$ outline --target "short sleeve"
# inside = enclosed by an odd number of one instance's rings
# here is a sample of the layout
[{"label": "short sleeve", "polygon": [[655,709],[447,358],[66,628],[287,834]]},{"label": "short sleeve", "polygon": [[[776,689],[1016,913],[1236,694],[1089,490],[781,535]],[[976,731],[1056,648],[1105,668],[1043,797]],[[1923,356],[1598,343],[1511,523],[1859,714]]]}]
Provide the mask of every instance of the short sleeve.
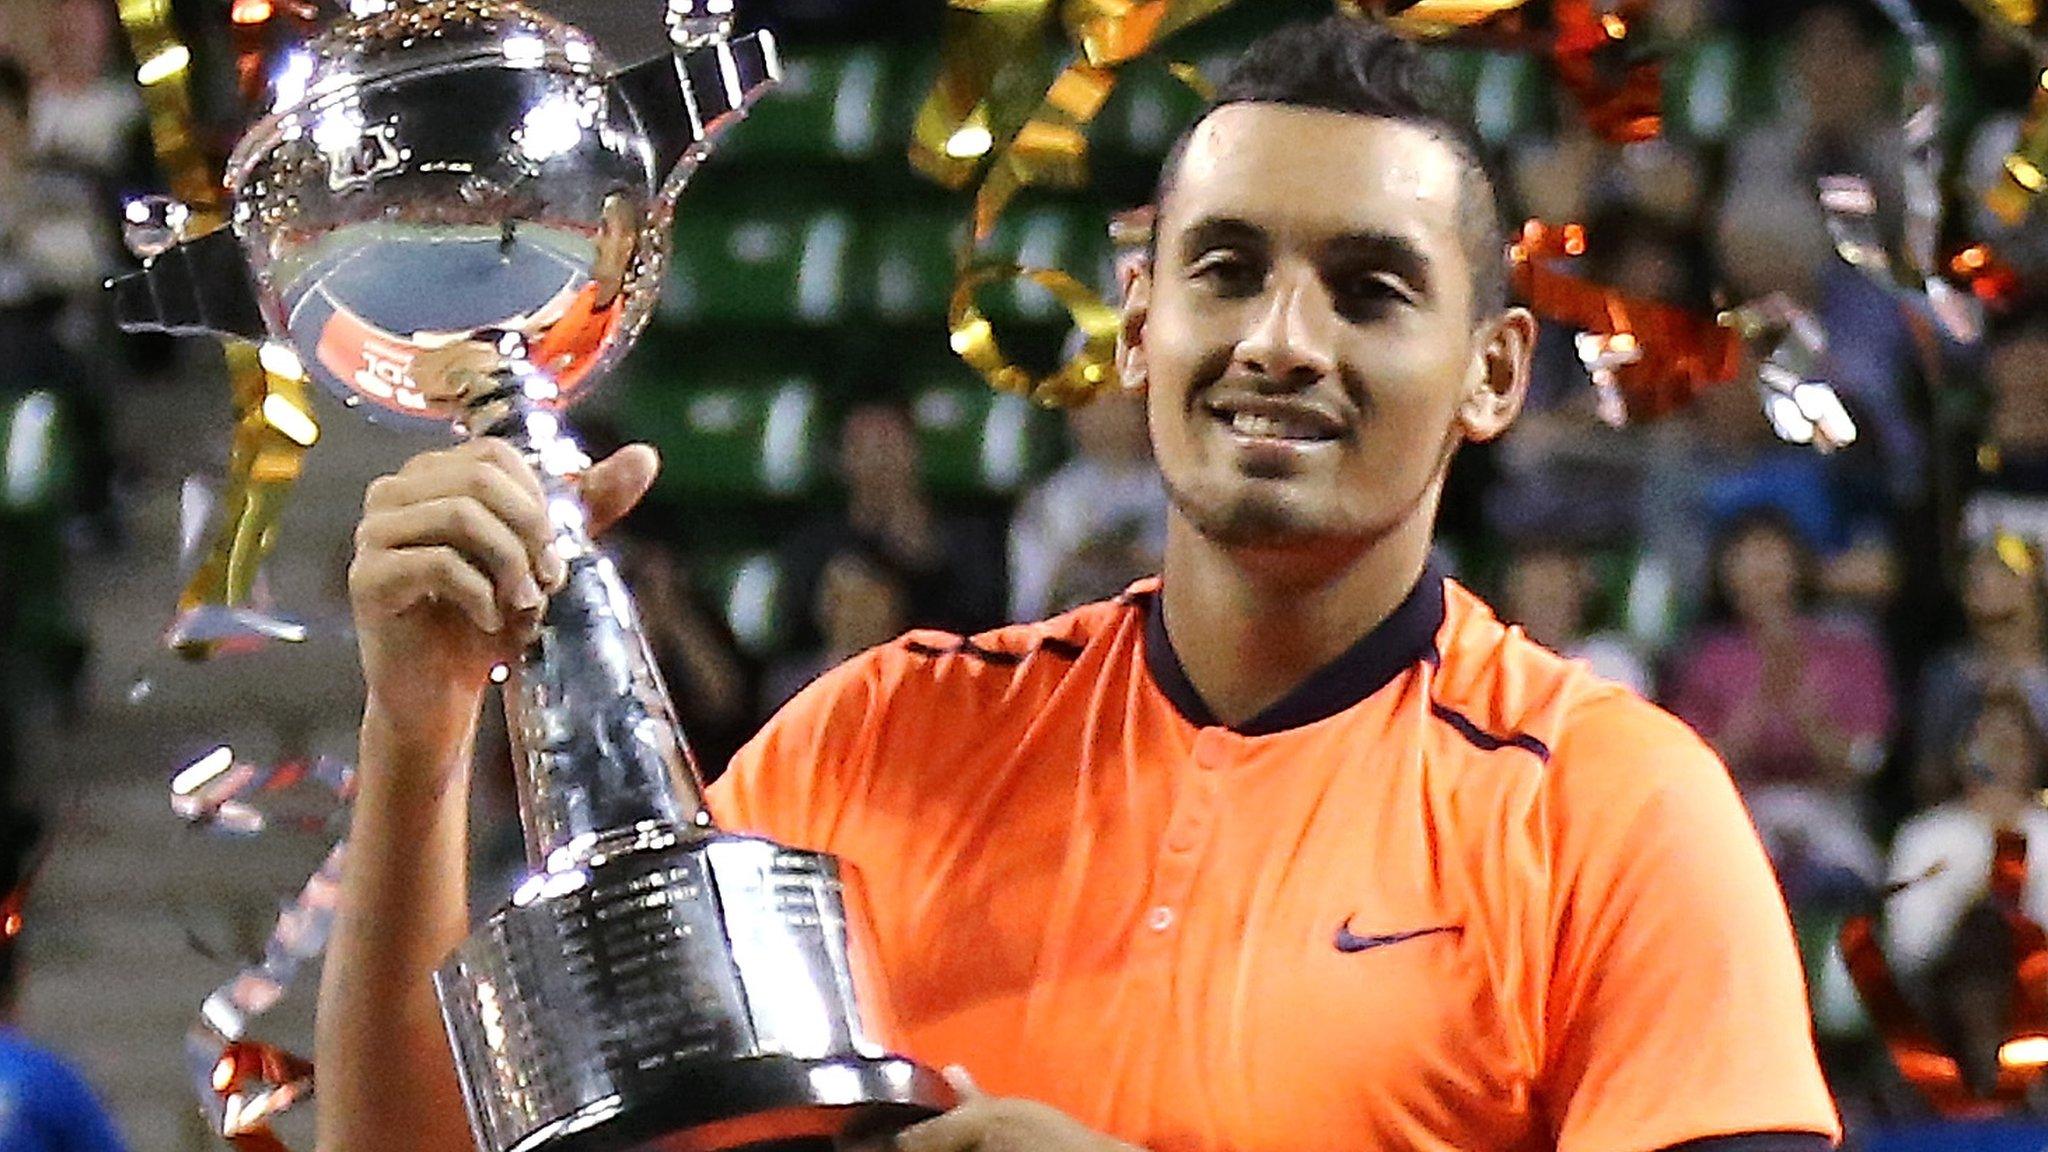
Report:
[{"label": "short sleeve", "polygon": [[872,758],[873,736],[884,700],[880,650],[856,658],[827,671],[786,703],[732,759],[723,774],[708,788],[707,797],[714,819],[725,830],[763,836],[797,848],[830,852],[851,799],[862,794]]},{"label": "short sleeve", "polygon": [[1544,1015],[1546,1039],[1542,1090],[1561,1152],[1644,1152],[1711,1137],[1762,1132],[1809,1132],[1839,1139],[1839,1125],[1815,1053],[1802,972],[1788,916],[1763,850],[1725,769],[1698,737],[1666,713],[1618,694],[1584,707],[1560,740],[1553,762],[1553,963]]}]

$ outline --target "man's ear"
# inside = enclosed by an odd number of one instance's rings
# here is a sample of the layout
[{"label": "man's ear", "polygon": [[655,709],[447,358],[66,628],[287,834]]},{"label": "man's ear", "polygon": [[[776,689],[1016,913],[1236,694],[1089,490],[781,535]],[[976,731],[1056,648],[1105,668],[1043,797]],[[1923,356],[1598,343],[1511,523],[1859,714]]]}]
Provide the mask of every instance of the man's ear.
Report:
[{"label": "man's ear", "polygon": [[1483,442],[1495,439],[1511,425],[1523,406],[1531,378],[1531,366],[1538,325],[1535,316],[1525,308],[1511,306],[1491,321],[1469,369],[1464,395],[1458,407],[1457,418],[1466,441]]},{"label": "man's ear", "polygon": [[1144,326],[1148,317],[1152,284],[1152,262],[1148,255],[1118,269],[1123,293],[1123,302],[1116,348],[1116,366],[1122,391],[1141,394],[1149,384],[1147,358],[1143,343]]}]

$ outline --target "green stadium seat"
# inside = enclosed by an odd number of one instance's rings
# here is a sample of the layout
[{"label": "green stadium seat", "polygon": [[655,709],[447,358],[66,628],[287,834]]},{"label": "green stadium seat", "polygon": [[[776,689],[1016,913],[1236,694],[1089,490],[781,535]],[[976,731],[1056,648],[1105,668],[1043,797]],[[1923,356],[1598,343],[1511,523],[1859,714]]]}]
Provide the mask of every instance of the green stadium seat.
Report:
[{"label": "green stadium seat", "polygon": [[1757,112],[1754,86],[1746,82],[1751,61],[1742,40],[1725,34],[1690,41],[1663,62],[1663,107],[1666,137],[1682,143],[1722,144],[1753,120]]},{"label": "green stadium seat", "polygon": [[885,141],[882,132],[893,69],[888,52],[878,45],[855,45],[811,50],[785,58],[783,82],[749,114],[720,149],[721,162],[800,162],[824,160],[864,161],[872,157]]},{"label": "green stadium seat", "polygon": [[0,398],[0,509],[10,516],[58,514],[69,490],[71,459],[60,404],[52,392],[37,390],[16,396]]},{"label": "green stadium seat", "polygon": [[67,590],[66,518],[72,509],[73,459],[61,402],[50,391],[38,390],[0,396],[0,584],[7,585],[14,612],[13,632],[0,636],[0,654],[50,683],[61,683],[74,671],[85,650],[86,638],[72,611]]},{"label": "green stadium seat", "polygon": [[[1048,205],[1013,209],[1000,220],[985,250],[1005,256],[1024,267],[1063,269],[1099,292],[1110,282],[1111,247],[1106,214],[1097,209]],[[979,302],[992,321],[1055,324],[1066,323],[1064,308],[1047,292],[1035,284],[1022,280],[984,291]]]},{"label": "green stadium seat", "polygon": [[[1121,69],[1116,87],[1097,117],[1090,133],[1091,146],[1106,154],[1152,159],[1161,157],[1199,112],[1204,102],[1200,96],[1157,61],[1146,59]],[[1220,75],[1220,70],[1199,66],[1207,77]]]},{"label": "green stadium seat", "polygon": [[752,550],[705,557],[694,568],[699,588],[715,604],[737,640],[748,653],[758,658],[775,652],[789,629],[781,616],[784,597],[782,593],[783,574],[777,553],[767,550]]},{"label": "green stadium seat", "polygon": [[[876,318],[896,325],[943,319],[957,275],[957,248],[966,231],[965,209],[935,208],[886,214],[869,222],[866,251],[872,263],[860,278]],[[1004,214],[983,250],[986,255],[1006,257],[1025,266],[1062,268],[1097,288],[1107,283],[1111,246],[1103,213],[1055,203],[1016,207]],[[997,323],[1063,324],[1065,314],[1056,301],[1035,284],[1016,282],[986,289],[978,299],[985,313]]]},{"label": "green stadium seat", "polygon": [[934,205],[889,212],[867,221],[868,242],[865,251],[871,261],[856,279],[875,318],[889,324],[906,324],[943,318],[957,272],[956,249],[966,232],[969,209],[964,202],[958,206]]},{"label": "green stadium seat", "polygon": [[746,371],[695,373],[693,381],[661,383],[659,376],[643,367],[631,377],[617,400],[617,423],[624,434],[650,442],[663,454],[664,466],[658,484],[664,496],[680,499],[790,500],[810,494],[821,478],[820,456],[825,434],[816,381],[803,372]]},{"label": "green stadium seat", "polygon": [[854,266],[857,235],[853,216],[842,206],[730,200],[715,202],[688,202],[678,216],[671,259],[656,317],[666,325],[832,326],[851,317],[849,276]]},{"label": "green stadium seat", "polygon": [[1061,418],[1015,394],[999,393],[988,387],[973,370],[957,360],[935,361],[911,372],[909,392],[928,486],[940,498],[1014,494],[1054,464],[1061,447]]},{"label": "green stadium seat", "polygon": [[1841,927],[1847,916],[1839,910],[1823,910],[1794,915],[1796,938],[1806,977],[1815,1034],[1821,1041],[1837,1043],[1867,1039],[1876,1032],[1854,986],[1838,942]]},{"label": "green stadium seat", "polygon": [[1463,95],[1469,105],[1479,137],[1488,147],[1501,147],[1544,124],[1554,100],[1554,88],[1543,60],[1534,54],[1463,50],[1443,51],[1445,75],[1453,90]]}]

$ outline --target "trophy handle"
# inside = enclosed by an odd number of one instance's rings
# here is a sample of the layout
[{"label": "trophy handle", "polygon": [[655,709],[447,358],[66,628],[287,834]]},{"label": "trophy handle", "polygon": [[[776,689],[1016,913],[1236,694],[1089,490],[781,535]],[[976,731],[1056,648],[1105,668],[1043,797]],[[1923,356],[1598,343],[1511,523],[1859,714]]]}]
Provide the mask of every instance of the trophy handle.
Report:
[{"label": "trophy handle", "polygon": [[[545,406],[555,386],[516,353],[501,362],[484,394],[470,400],[458,428],[468,434],[499,437],[514,446],[539,473],[553,536],[549,546],[566,565],[567,581],[549,600],[536,635],[506,672],[502,688],[530,869],[537,876],[573,872],[588,860],[659,829],[711,831],[698,767],[677,719],[635,606],[613,559],[591,539],[587,507],[573,482],[591,463],[557,412]],[[516,336],[499,347],[517,346]]]}]

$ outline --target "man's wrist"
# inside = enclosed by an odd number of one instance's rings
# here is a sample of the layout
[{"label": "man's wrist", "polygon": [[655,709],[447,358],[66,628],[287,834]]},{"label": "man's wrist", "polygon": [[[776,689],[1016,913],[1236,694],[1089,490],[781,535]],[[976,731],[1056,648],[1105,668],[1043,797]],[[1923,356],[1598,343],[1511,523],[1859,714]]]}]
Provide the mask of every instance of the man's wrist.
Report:
[{"label": "man's wrist", "polygon": [[366,704],[360,729],[361,759],[365,783],[407,790],[423,789],[437,794],[467,770],[467,758],[481,701],[422,700],[394,701],[373,692]]}]

